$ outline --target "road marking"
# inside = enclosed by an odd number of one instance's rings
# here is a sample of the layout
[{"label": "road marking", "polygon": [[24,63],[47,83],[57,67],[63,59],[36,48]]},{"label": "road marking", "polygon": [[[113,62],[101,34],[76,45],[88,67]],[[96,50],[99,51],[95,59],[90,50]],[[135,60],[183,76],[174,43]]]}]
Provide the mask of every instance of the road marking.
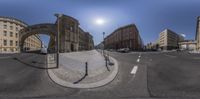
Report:
[{"label": "road marking", "polygon": [[138,67],[137,65],[135,66],[134,66],[131,72],[131,74],[134,74],[135,75],[137,71]]},{"label": "road marking", "polygon": [[140,62],[140,59],[137,59],[137,62]]},{"label": "road marking", "polygon": [[141,57],[141,53],[139,53],[139,59]]}]

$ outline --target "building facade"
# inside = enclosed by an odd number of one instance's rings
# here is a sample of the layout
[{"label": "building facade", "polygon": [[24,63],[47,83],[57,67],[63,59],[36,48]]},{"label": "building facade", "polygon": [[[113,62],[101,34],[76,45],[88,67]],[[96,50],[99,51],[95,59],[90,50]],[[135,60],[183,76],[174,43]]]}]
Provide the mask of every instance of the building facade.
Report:
[{"label": "building facade", "polygon": [[60,25],[59,31],[60,29],[60,52],[65,52],[78,51],[78,40],[79,28],[79,24],[78,20],[75,19],[69,16],[64,15],[60,18],[61,19],[56,21],[56,25],[57,25],[59,20],[59,27]]},{"label": "building facade", "polygon": [[[18,53],[20,52],[19,45],[19,31],[24,28],[28,26],[27,24],[17,19],[9,17],[0,17],[0,53]],[[41,46],[41,42],[39,38],[35,38],[37,37],[34,35],[27,38],[26,43],[24,47],[28,49],[26,50],[30,50],[37,49]]]},{"label": "building facade", "polygon": [[89,34],[91,33],[86,32],[80,28],[79,29],[79,49],[78,47],[79,51],[86,50],[90,50],[94,49],[94,47],[93,36]]},{"label": "building facade", "polygon": [[[84,30],[79,27],[79,21],[72,17],[66,15],[62,15],[59,19],[56,20],[55,26],[56,28],[59,23],[60,39],[60,52],[69,52],[85,50],[90,50],[94,48],[93,38],[91,34],[89,32],[85,32]],[[49,39],[51,39],[49,44],[49,48],[53,49],[54,47],[55,49],[55,40],[51,38]]]},{"label": "building facade", "polygon": [[101,43],[100,43],[94,47],[96,48],[94,49],[103,49],[104,47],[104,45],[102,41]]},{"label": "building facade", "polygon": [[86,43],[87,41],[87,45],[85,46],[87,46],[86,50],[89,50],[94,49],[94,44],[93,37],[89,32],[85,32],[87,33],[85,34],[87,39]]},{"label": "building facade", "polygon": [[135,24],[132,24],[122,27],[119,28],[115,30],[115,31],[105,38],[104,42],[106,50],[107,49],[113,49],[128,48],[131,50],[142,50],[143,48],[143,42],[139,34],[139,32]]},{"label": "building facade", "polygon": [[159,50],[159,43],[157,42],[153,42],[155,43],[150,42],[149,44],[148,42],[145,48],[145,50],[150,51],[154,51]]},{"label": "building facade", "polygon": [[199,52],[200,50],[200,15],[197,19],[197,23],[196,34],[196,44],[197,42],[196,48]]},{"label": "building facade", "polygon": [[159,36],[159,46],[161,50],[169,50],[176,49],[180,46],[178,46],[178,42],[182,41],[185,39],[180,35],[179,35],[171,30],[167,29],[166,29],[160,33]]},{"label": "building facade", "polygon": [[24,43],[25,43],[24,46],[25,51],[29,51],[40,50],[42,46],[42,41],[40,40],[40,36],[36,34],[37,35],[32,36],[27,38]]},{"label": "building facade", "polygon": [[180,42],[179,43],[179,48],[182,50],[196,50],[196,41],[192,40],[185,40]]}]

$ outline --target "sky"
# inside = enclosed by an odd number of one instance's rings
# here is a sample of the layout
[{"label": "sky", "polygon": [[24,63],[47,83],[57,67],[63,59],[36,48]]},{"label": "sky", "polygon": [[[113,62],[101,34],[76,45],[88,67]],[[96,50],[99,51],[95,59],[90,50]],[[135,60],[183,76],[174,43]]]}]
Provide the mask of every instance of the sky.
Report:
[{"label": "sky", "polygon": [[[118,28],[125,25],[131,24],[135,24],[139,31],[140,35],[143,40],[145,44],[149,42],[155,42],[158,38],[160,32],[167,28],[179,34],[185,34],[187,39],[194,39],[195,37],[196,26],[197,16],[200,16],[200,0],[0,0],[0,16],[9,16],[14,17],[23,21],[30,25],[42,23],[54,23],[57,18],[53,15],[56,13],[60,13],[71,16],[79,20],[80,26],[83,30],[92,33],[95,44],[101,43],[102,39],[102,33],[104,32],[108,35]],[[104,19],[105,23],[101,25],[96,24],[95,21],[99,18]],[[46,42],[49,38],[43,37],[41,38]]]}]

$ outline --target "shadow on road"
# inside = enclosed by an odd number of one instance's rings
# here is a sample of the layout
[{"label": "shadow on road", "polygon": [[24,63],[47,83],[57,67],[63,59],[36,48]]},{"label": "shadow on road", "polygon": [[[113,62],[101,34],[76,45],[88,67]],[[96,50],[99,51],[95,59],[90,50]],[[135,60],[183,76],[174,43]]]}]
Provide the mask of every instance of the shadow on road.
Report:
[{"label": "shadow on road", "polygon": [[[16,58],[12,58],[15,60],[21,63],[26,65],[27,66],[34,68],[41,69],[54,69],[58,67],[49,67],[48,68],[47,63],[39,63],[35,61],[32,61],[32,63],[37,64],[35,63],[40,64],[41,67],[34,65],[33,64],[24,62],[19,59],[15,57]],[[42,66],[43,66],[43,67],[42,68]]]}]

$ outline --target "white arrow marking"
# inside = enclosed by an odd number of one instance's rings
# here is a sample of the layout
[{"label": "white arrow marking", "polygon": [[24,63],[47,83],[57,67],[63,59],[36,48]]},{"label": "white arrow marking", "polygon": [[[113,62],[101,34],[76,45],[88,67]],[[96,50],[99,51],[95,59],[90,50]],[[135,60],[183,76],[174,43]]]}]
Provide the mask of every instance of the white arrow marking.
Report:
[{"label": "white arrow marking", "polygon": [[140,62],[140,59],[137,59],[137,62]]},{"label": "white arrow marking", "polygon": [[131,74],[136,74],[138,67],[139,66],[134,66],[131,72]]}]

